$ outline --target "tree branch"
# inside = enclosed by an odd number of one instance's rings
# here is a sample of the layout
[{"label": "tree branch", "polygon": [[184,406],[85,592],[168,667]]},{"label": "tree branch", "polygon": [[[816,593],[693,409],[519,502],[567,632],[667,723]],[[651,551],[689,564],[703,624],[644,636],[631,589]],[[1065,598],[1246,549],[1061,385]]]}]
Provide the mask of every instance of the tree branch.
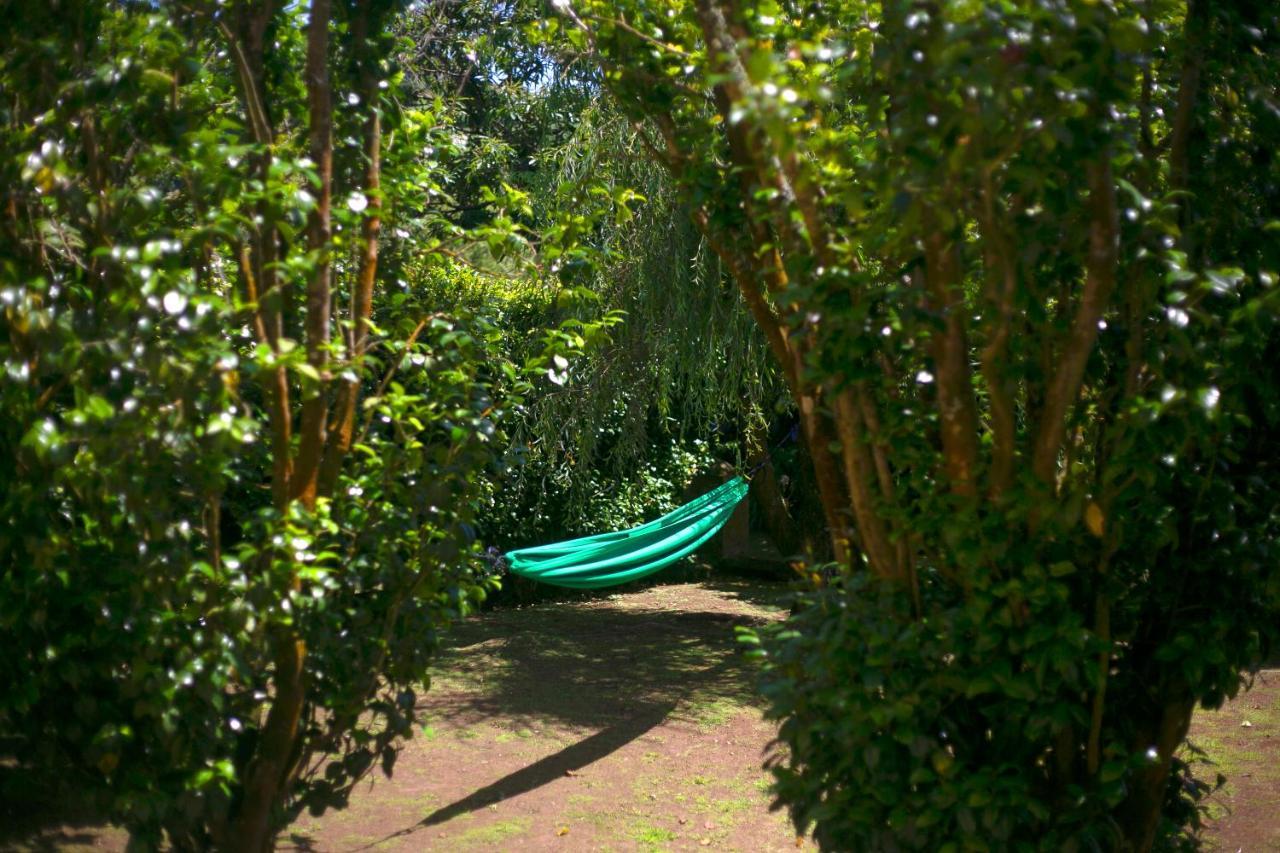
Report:
[{"label": "tree branch", "polygon": [[[271,433],[273,473],[272,480],[273,499],[276,509],[284,511],[289,499],[289,485],[292,473],[292,420],[290,415],[289,390],[286,371],[282,365],[264,372],[263,387],[267,402],[269,425]],[[239,252],[239,262],[247,299],[253,307],[253,324],[257,338],[278,354],[278,346],[261,301],[248,246],[242,243]]]},{"label": "tree branch", "polygon": [[1033,474],[1044,483],[1052,484],[1060,450],[1065,437],[1066,419],[1079,393],[1088,359],[1098,334],[1098,323],[1108,304],[1115,285],[1118,248],[1118,224],[1110,155],[1108,149],[1103,151],[1099,160],[1086,166],[1089,188],[1089,242],[1084,289],[1066,345],[1061,353],[1044,404],[1035,442],[1032,463]]},{"label": "tree branch", "polygon": [[1208,0],[1188,0],[1184,29],[1184,41],[1186,48],[1176,107],[1169,134],[1170,188],[1176,191],[1186,189],[1189,172],[1188,144],[1205,60],[1207,36],[1211,23]]},{"label": "tree branch", "polygon": [[[272,815],[300,757],[297,742],[299,725],[305,703],[304,665],[307,651],[305,642],[294,628],[281,626],[271,636],[274,671],[272,679],[274,695],[254,758],[247,772],[244,793],[235,827],[235,847],[254,853],[270,849],[273,839]],[[306,79],[311,113],[311,150],[320,174],[319,200],[308,229],[312,251],[318,252],[318,268],[308,287],[307,346],[308,361],[323,376],[329,334],[329,209],[332,173],[332,114],[327,65],[330,0],[312,0],[309,17]],[[300,451],[290,479],[290,497],[299,497],[308,509],[314,507],[326,408],[323,392],[303,403]],[[289,590],[296,591],[302,587],[295,569],[289,579]]]},{"label": "tree branch", "polygon": [[883,578],[898,578],[900,574],[895,553],[888,539],[884,524],[877,512],[871,486],[873,462],[861,435],[865,430],[853,389],[846,388],[836,394],[836,422],[839,433],[845,478],[848,487],[861,544],[873,572]]},{"label": "tree branch", "polygon": [[365,125],[364,151],[365,157],[364,193],[368,199],[368,207],[361,229],[361,252],[357,279],[351,296],[350,317],[352,327],[349,357],[354,375],[339,386],[333,421],[335,425],[328,442],[320,474],[319,490],[321,494],[331,494],[343,460],[351,445],[360,385],[360,372],[366,350],[378,262],[378,243],[383,203],[380,189],[382,132],[378,82],[374,58],[367,42],[371,17],[377,29],[382,19],[365,3],[360,3],[352,22],[353,35],[360,64],[359,74],[363,100],[369,110]]},{"label": "tree branch", "polygon": [[332,94],[328,67],[330,0],[313,0],[307,38],[306,80],[310,118],[310,157],[315,162],[319,180],[316,203],[310,214],[308,224],[308,247],[315,256],[316,267],[308,284],[306,299],[306,360],[321,378],[321,387],[303,402],[299,435],[300,439],[291,493],[309,507],[313,506],[317,495],[319,469],[325,444],[328,408],[324,385],[327,378],[331,303],[331,208],[333,161],[332,130]]},{"label": "tree branch", "polygon": [[1016,444],[1015,404],[1009,382],[1006,362],[1011,331],[1013,302],[1017,287],[1016,262],[1005,230],[998,215],[992,177],[990,171],[983,174],[980,224],[983,234],[986,302],[994,309],[994,328],[986,345],[982,350],[980,360],[990,402],[993,439],[992,459],[988,482],[988,494],[997,500],[1011,482]]},{"label": "tree branch", "polygon": [[941,422],[941,436],[945,468],[953,493],[969,495],[974,493],[977,452],[977,418],[969,365],[969,354],[958,258],[958,247],[935,227],[927,226],[928,233],[925,239],[926,281],[932,309],[941,316],[943,327],[941,334],[934,334],[930,341],[931,354],[935,365],[937,396]]}]

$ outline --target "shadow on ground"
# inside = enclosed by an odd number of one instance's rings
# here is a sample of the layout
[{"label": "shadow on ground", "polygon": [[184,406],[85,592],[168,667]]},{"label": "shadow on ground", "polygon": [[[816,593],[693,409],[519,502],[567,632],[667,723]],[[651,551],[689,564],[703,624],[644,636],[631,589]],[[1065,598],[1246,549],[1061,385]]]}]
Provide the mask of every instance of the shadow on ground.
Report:
[{"label": "shadow on ground", "polygon": [[0,850],[42,853],[91,846],[100,839],[104,820],[86,794],[68,783],[75,775],[69,768],[38,768],[22,764],[8,756],[11,752],[0,744]]},{"label": "shadow on ground", "polygon": [[651,586],[634,595],[624,592],[588,600],[544,602],[528,607],[491,611],[457,627],[435,670],[432,687],[418,709],[428,718],[458,728],[498,719],[515,728],[548,726],[582,732],[585,736],[560,750],[492,782],[381,839],[377,844],[401,838],[546,785],[604,758],[664,723],[675,721],[693,725],[718,722],[738,710],[758,703],[751,672],[740,654],[734,628],[768,623],[785,588],[777,584],[724,579],[701,585],[717,591],[712,610],[704,593],[700,610],[681,609],[690,587],[681,584]]},{"label": "shadow on ground", "polygon": [[[480,786],[409,825],[390,824],[385,841],[399,839],[541,787],[599,761],[666,723],[708,728],[759,702],[751,671],[735,641],[734,626],[760,626],[786,612],[780,603],[787,586],[721,576],[699,584],[703,592],[693,597],[689,583],[634,585],[618,593],[492,610],[456,626],[433,670],[432,684],[418,704],[427,724],[455,730],[500,720],[503,728],[548,731],[568,746]],[[0,748],[0,850],[53,851],[103,843],[102,823],[81,798],[32,784],[32,769],[5,762]],[[305,832],[286,832],[281,840],[298,850],[320,849]],[[123,834],[117,833],[109,847],[123,848]]]},{"label": "shadow on ground", "polygon": [[435,666],[432,686],[420,709],[429,716],[463,726],[501,715],[518,726],[551,724],[580,729],[605,729],[654,708],[667,708],[677,719],[718,703],[749,704],[756,702],[752,678],[741,657],[734,631],[736,626],[760,626],[769,620],[758,613],[762,605],[774,607],[785,588],[777,584],[724,581],[708,585],[723,593],[723,610],[679,610],[682,586],[654,586],[638,597],[620,594],[583,602],[554,602],[487,613],[455,628],[452,641]]}]

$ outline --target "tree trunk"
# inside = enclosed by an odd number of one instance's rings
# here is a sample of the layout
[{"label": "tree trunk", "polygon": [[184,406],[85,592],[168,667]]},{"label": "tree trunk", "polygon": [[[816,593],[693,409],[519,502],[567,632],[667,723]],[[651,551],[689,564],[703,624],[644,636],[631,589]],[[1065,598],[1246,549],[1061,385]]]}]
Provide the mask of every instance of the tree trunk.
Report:
[{"label": "tree trunk", "polygon": [[1155,748],[1157,757],[1136,774],[1128,796],[1120,807],[1119,817],[1129,849],[1143,853],[1152,850],[1169,784],[1169,778],[1174,752],[1186,737],[1195,705],[1194,699],[1183,696],[1172,698],[1166,695],[1157,720],[1150,728],[1148,742],[1135,744],[1140,749]]},{"label": "tree trunk", "polygon": [[796,535],[795,526],[786,506],[772,461],[766,455],[763,460],[757,457],[750,461],[752,466],[759,464],[761,466],[752,479],[752,492],[760,511],[765,530],[779,550],[785,556],[791,556],[799,550],[800,544]]},{"label": "tree trunk", "polygon": [[[275,811],[293,776],[299,725],[306,699],[304,672],[306,644],[293,627],[280,626],[271,637],[275,667],[272,679],[274,695],[256,752],[247,769],[243,800],[231,832],[230,845],[234,850],[258,853],[274,848]],[[327,368],[327,349],[330,325],[330,203],[332,188],[332,106],[328,69],[330,0],[312,0],[308,27],[306,81],[311,117],[311,154],[320,177],[317,205],[309,223],[309,247],[318,254],[317,267],[307,287],[306,345],[308,362],[322,378]],[[298,499],[309,509],[313,508],[325,439],[327,404],[322,383],[303,404],[299,448],[286,490],[290,500]],[[291,590],[301,588],[295,571],[290,581]]]}]

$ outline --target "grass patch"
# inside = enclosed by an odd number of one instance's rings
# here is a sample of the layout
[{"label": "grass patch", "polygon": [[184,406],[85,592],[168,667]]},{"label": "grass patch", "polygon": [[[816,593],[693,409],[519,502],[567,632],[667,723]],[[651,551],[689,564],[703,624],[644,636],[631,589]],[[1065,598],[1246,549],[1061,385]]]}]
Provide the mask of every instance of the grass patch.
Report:
[{"label": "grass patch", "polygon": [[487,845],[496,844],[528,831],[532,824],[532,819],[523,817],[498,822],[485,826],[473,828],[457,836],[456,843],[463,845]]},{"label": "grass patch", "polygon": [[723,816],[727,817],[745,812],[752,807],[753,802],[745,798],[727,798],[713,801],[714,810]]},{"label": "grass patch", "polygon": [[570,822],[589,825],[601,831],[610,831],[618,815],[589,806],[585,808],[569,809],[566,814]]},{"label": "grass patch", "polygon": [[632,837],[634,841],[649,850],[660,849],[662,845],[673,841],[678,837],[674,831],[649,824],[639,824],[633,829]]}]

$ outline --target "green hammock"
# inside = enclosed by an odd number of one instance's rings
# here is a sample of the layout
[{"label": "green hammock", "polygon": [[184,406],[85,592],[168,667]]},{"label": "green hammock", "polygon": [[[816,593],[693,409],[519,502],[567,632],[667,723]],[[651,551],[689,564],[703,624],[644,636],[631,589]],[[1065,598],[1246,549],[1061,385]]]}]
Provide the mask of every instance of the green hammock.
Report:
[{"label": "green hammock", "polygon": [[550,545],[513,550],[504,555],[512,573],[550,584],[577,589],[593,589],[621,584],[647,576],[696,550],[721,528],[748,491],[748,481],[739,476],[666,515],[630,530],[575,539]]}]

